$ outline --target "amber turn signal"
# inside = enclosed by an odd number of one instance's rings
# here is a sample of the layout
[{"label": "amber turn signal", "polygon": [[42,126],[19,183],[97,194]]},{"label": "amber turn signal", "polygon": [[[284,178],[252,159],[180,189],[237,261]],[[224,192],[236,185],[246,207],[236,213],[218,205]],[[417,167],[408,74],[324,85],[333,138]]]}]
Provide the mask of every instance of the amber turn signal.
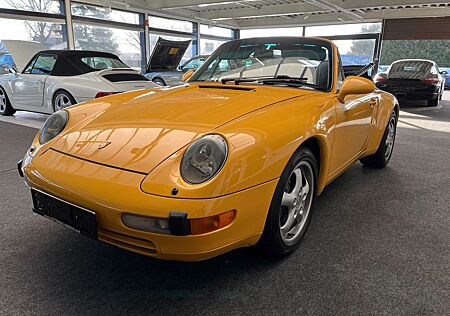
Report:
[{"label": "amber turn signal", "polygon": [[191,235],[196,235],[203,234],[214,231],[227,226],[233,221],[236,215],[236,210],[232,210],[218,215],[205,218],[195,219],[190,219],[191,231]]}]

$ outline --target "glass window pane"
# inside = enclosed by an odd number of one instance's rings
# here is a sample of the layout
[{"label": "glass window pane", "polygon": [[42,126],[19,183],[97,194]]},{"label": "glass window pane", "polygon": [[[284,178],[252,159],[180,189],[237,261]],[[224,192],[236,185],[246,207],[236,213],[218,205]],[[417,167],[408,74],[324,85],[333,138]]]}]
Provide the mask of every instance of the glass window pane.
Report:
[{"label": "glass window pane", "polygon": [[93,56],[89,57],[85,57],[81,58],[81,61],[90,67],[97,70],[110,69],[118,68],[122,68],[127,67],[119,60],[107,57]]},{"label": "glass window pane", "polygon": [[365,65],[373,61],[373,57],[375,46],[375,39],[364,39],[360,40],[337,40],[333,41],[338,48],[341,56],[343,66],[354,65]]},{"label": "glass window pane", "polygon": [[201,34],[210,35],[220,36],[224,37],[228,37],[233,38],[233,30],[231,29],[220,27],[211,27],[207,25],[203,24],[201,24],[200,27],[200,32]]},{"label": "glass window pane", "polygon": [[[50,49],[67,49],[65,24],[62,24],[50,22],[45,22],[17,20],[0,18],[0,40],[15,40],[36,41],[45,44]],[[6,52],[7,48],[0,44],[0,52]]]},{"label": "glass window pane", "polygon": [[164,29],[192,33],[193,31],[193,26],[192,22],[178,20],[163,18],[154,16],[150,16],[148,17],[149,23],[149,27],[154,28]]},{"label": "glass window pane", "polygon": [[38,74],[47,75],[51,73],[53,69],[57,59],[57,57],[53,55],[39,55],[37,59],[33,66],[31,73],[34,74]]},{"label": "glass window pane", "polygon": [[34,1],[28,0],[24,1],[12,0],[0,0],[0,8],[21,10],[24,11],[36,12],[56,14],[63,14],[64,10],[61,1],[57,0],[50,0]]},{"label": "glass window pane", "polygon": [[209,55],[221,45],[228,41],[214,40],[213,40],[201,38],[200,41],[200,54],[203,55]]},{"label": "glass window pane", "polygon": [[343,35],[358,34],[377,33],[381,32],[381,23],[359,23],[357,24],[343,24],[322,26],[318,26],[306,27],[305,32],[306,36],[328,36]]},{"label": "glass window pane", "polygon": [[73,16],[78,16],[97,19],[119,22],[133,24],[140,24],[139,14],[131,12],[113,9],[91,5],[79,3],[72,3],[71,9]]},{"label": "glass window pane", "polygon": [[150,50],[150,57],[157,42],[159,37],[161,37],[168,40],[175,41],[182,41],[191,40],[191,42],[186,51],[183,57],[180,62],[180,64],[184,64],[184,63],[195,55],[195,51],[194,53],[192,42],[193,44],[193,39],[189,37],[171,36],[162,35],[154,34],[149,34]]},{"label": "glass window pane", "polygon": [[402,59],[425,59],[435,61],[439,67],[450,67],[450,40],[384,40],[382,44],[381,57],[380,64],[381,70],[386,70],[389,65],[395,61]]},{"label": "glass window pane", "polygon": [[241,30],[240,33],[240,38],[264,37],[271,36],[302,36],[303,32],[303,28],[301,27],[292,27],[290,28],[279,28],[257,29],[249,29]]},{"label": "glass window pane", "polygon": [[128,66],[137,70],[142,70],[143,66],[142,61],[141,44],[141,40],[143,32],[126,30],[107,27],[102,27],[85,24],[74,23],[74,29],[75,49],[101,51],[112,53],[118,55],[121,60]]}]

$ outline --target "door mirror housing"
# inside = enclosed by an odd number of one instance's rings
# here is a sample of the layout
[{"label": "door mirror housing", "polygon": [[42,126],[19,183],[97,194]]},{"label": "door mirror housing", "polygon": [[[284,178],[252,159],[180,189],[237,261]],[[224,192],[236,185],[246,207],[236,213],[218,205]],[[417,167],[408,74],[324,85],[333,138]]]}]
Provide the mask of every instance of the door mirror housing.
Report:
[{"label": "door mirror housing", "polygon": [[371,80],[364,78],[356,76],[348,76],[344,81],[338,95],[338,98],[341,103],[345,103],[345,97],[348,95],[365,94],[369,94],[373,92],[376,88],[375,84]]},{"label": "door mirror housing", "polygon": [[185,82],[194,74],[194,70],[190,69],[192,70],[189,70],[183,74],[182,79],[183,82]]}]

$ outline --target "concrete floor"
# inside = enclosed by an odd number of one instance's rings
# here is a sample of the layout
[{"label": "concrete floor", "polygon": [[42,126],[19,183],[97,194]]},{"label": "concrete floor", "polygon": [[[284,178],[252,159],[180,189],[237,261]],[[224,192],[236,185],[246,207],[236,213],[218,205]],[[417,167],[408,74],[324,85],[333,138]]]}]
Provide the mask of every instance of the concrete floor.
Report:
[{"label": "concrete floor", "polygon": [[298,314],[331,315],[365,314],[408,315],[448,315],[450,307],[450,94],[447,92],[439,108],[426,108],[416,104],[403,104],[395,149],[389,168],[381,170],[366,169],[357,163],[329,186],[318,200],[309,231],[297,252],[284,260],[276,261],[265,259],[252,249],[241,249],[205,262],[193,263],[164,262],[127,252],[76,234],[46,219],[32,213],[30,194],[15,170],[15,164],[27,149],[36,130],[19,124],[39,126],[45,117],[19,113],[16,118],[3,119],[0,123],[0,278],[0,314],[8,315],[41,314],[52,315],[107,314],[215,315],[234,314]]}]

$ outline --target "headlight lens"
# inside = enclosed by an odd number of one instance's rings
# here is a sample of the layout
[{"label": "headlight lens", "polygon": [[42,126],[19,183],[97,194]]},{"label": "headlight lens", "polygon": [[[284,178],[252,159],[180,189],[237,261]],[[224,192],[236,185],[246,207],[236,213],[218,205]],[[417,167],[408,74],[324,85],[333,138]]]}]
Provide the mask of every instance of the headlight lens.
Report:
[{"label": "headlight lens", "polygon": [[228,150],[226,141],[222,136],[213,134],[205,136],[197,140],[190,145],[184,155],[181,164],[181,175],[185,181],[194,184],[202,183],[214,177],[220,170],[224,164],[226,159]]},{"label": "headlight lens", "polygon": [[46,121],[41,129],[39,139],[39,143],[42,145],[46,143],[61,133],[61,131],[65,128],[68,119],[68,115],[66,111],[62,110],[55,113],[50,116]]}]

